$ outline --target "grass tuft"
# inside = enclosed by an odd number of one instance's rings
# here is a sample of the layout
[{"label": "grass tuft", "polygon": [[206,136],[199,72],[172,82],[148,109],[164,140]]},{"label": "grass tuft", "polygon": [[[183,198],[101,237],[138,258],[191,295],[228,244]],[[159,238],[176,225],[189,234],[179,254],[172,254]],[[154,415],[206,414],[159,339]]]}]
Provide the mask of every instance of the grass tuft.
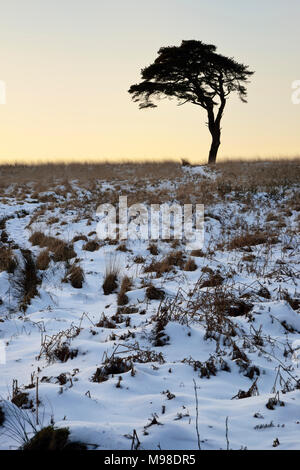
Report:
[{"label": "grass tuft", "polygon": [[44,428],[39,431],[26,443],[21,447],[21,450],[26,451],[80,451],[87,450],[87,446],[83,443],[79,442],[73,442],[69,440],[70,432],[68,428],[63,428],[55,429],[52,425]]}]

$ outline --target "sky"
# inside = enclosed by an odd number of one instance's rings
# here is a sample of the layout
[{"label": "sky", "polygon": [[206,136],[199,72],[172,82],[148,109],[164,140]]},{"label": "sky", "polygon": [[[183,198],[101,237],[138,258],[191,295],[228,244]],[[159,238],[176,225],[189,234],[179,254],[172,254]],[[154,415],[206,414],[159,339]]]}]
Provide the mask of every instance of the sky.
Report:
[{"label": "sky", "polygon": [[261,157],[286,157],[300,154],[300,135],[299,128],[300,106],[292,103],[292,83],[300,79],[300,30],[299,26],[300,0],[253,0],[249,2],[238,0],[79,0],[0,0],[0,80],[6,83],[6,104],[0,104],[0,162],[6,161],[89,160],[185,158],[195,162],[207,159],[210,142],[206,113],[200,107],[190,104],[178,107],[175,101],[163,100],[156,109],[139,110],[127,91],[130,85],[139,81],[141,69],[154,61],[161,46],[179,45],[183,39],[195,39],[216,45],[219,52],[247,64],[256,72],[248,87],[248,104],[243,104],[235,97],[229,98],[223,119],[220,158]]}]

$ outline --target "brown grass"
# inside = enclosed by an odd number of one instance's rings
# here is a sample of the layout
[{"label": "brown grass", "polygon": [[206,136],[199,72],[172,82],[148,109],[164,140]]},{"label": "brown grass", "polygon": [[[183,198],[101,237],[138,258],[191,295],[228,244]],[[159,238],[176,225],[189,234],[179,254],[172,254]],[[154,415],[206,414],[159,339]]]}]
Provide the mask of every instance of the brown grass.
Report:
[{"label": "brown grass", "polygon": [[82,268],[78,265],[73,264],[69,269],[66,277],[70,282],[73,288],[82,288],[83,283],[84,279],[84,273]]},{"label": "brown grass", "polygon": [[106,275],[102,286],[103,288],[104,295],[108,295],[112,293],[116,290],[117,286],[117,275],[114,273],[110,273]]},{"label": "brown grass", "polygon": [[17,274],[13,279],[13,284],[20,298],[20,306],[21,310],[26,311],[27,307],[31,303],[31,299],[35,297],[38,293],[37,287],[40,282],[37,271],[35,261],[30,250],[21,250],[23,259],[23,266]]},{"label": "brown grass", "polygon": [[234,186],[238,185],[249,190],[261,188],[269,189],[283,185],[290,186],[293,184],[298,184],[300,179],[300,157],[289,159],[252,160],[220,161],[217,165],[217,169],[220,170],[222,179]]},{"label": "brown grass", "polygon": [[103,284],[102,284],[104,295],[108,295],[114,292],[119,284],[117,282],[120,269],[115,256],[111,256],[107,262],[105,272]]},{"label": "brown grass", "polygon": [[117,246],[116,250],[119,251],[123,252],[127,252],[128,250],[128,249],[125,243],[122,243],[118,246]]},{"label": "brown grass", "polygon": [[46,270],[48,267],[50,262],[50,258],[49,251],[50,250],[46,249],[42,251],[41,251],[38,256],[36,262],[37,269],[42,270]]},{"label": "brown grass", "polygon": [[99,249],[100,245],[96,240],[90,240],[85,243],[82,248],[87,251],[93,252]]},{"label": "brown grass", "polygon": [[161,289],[159,289],[152,285],[150,285],[146,290],[146,297],[150,300],[162,300],[165,296],[165,292]]},{"label": "brown grass", "polygon": [[122,280],[122,281],[119,293],[118,292],[118,297],[117,302],[119,306],[123,306],[127,304],[128,302],[128,297],[126,294],[131,288],[132,287],[132,283],[131,279],[127,276],[124,276]]},{"label": "brown grass", "polygon": [[191,256],[198,257],[205,257],[205,256],[204,252],[200,249],[195,249],[197,250],[192,250],[190,253]]},{"label": "brown grass", "polygon": [[53,259],[55,262],[62,261],[66,261],[72,258],[76,257],[76,252],[75,252],[72,244],[69,244],[62,240],[58,238],[46,235],[41,232],[35,232],[30,236],[29,241],[34,245],[38,245],[42,248],[48,248],[53,254]]},{"label": "brown grass", "polygon": [[[52,185],[54,181],[65,184],[66,190],[61,192],[61,195],[66,194],[69,180],[77,179],[83,183],[89,182],[96,179],[104,181],[109,181],[118,180],[118,181],[138,179],[139,180],[158,180],[179,177],[181,174],[181,166],[179,162],[168,160],[156,162],[154,161],[130,163],[132,162],[116,163],[101,162],[87,163],[61,163],[31,164],[4,164],[0,165],[0,184],[5,187],[13,183],[24,184],[31,182],[39,183],[41,188],[46,191],[50,184]],[[44,196],[47,200],[48,202],[49,197]],[[42,200],[38,196],[37,199]]]},{"label": "brown grass", "polygon": [[148,249],[150,253],[151,254],[155,256],[158,255],[158,248],[156,244],[152,243],[150,244],[149,245]]},{"label": "brown grass", "polygon": [[73,237],[72,242],[73,243],[77,242],[78,241],[86,241],[87,243],[88,239],[86,236],[81,234],[82,235],[77,235]]},{"label": "brown grass", "polygon": [[6,271],[9,273],[13,273],[15,270],[17,266],[17,261],[13,251],[11,248],[4,246],[0,248],[0,271]]},{"label": "brown grass", "polygon": [[274,244],[278,242],[278,239],[273,235],[269,233],[263,232],[256,232],[254,233],[246,233],[239,235],[235,237],[230,241],[228,245],[228,249],[236,249],[258,245],[267,243],[270,244]]},{"label": "brown grass", "polygon": [[59,241],[59,242],[53,250],[53,260],[56,262],[63,261],[67,261],[75,257],[76,257],[76,253],[74,250],[73,245],[70,244],[70,245],[60,240]]},{"label": "brown grass", "polygon": [[170,272],[174,269],[175,266],[182,268],[184,264],[184,255],[182,251],[178,250],[179,251],[173,251],[170,253],[160,261],[152,261],[149,265],[144,268],[144,273],[156,272],[157,277],[160,277],[162,274]]},{"label": "brown grass", "polygon": [[120,358],[122,357],[112,355],[110,358],[106,357],[105,361],[103,366],[98,368],[95,373],[91,378],[92,382],[100,383],[108,380],[110,375],[122,374],[131,370],[133,366],[131,362],[127,362],[126,359]]},{"label": "brown grass", "polygon": [[[277,197],[279,187],[290,187],[298,183],[300,179],[300,157],[295,159],[258,161],[221,161],[211,169],[216,172],[216,178],[212,179],[206,176],[188,175],[179,163],[174,161],[134,163],[83,163],[32,165],[0,165],[0,185],[4,189],[10,187],[9,194],[14,196],[17,200],[22,200],[30,195],[39,202],[43,202],[54,208],[57,203],[62,207],[78,209],[86,212],[87,223],[91,224],[91,214],[97,205],[108,201],[113,204],[117,203],[121,191],[125,183],[129,205],[138,202],[162,204],[171,200],[177,200],[180,204],[197,202],[207,205],[222,201],[230,193],[232,198],[250,202],[251,196],[259,191],[266,191],[273,197]],[[113,188],[103,191],[99,190],[100,181],[109,181],[116,184]],[[77,188],[72,184],[76,179],[76,185],[89,192],[89,196],[83,200],[79,195]],[[168,179],[178,182],[172,190],[161,185],[162,181]],[[291,198],[290,207],[296,210],[300,207],[299,197]],[[34,214],[30,223],[37,219],[38,214]],[[41,216],[44,208],[39,208],[40,212]],[[69,199],[62,202],[61,197]],[[44,192],[53,191],[50,195]]]},{"label": "brown grass", "polygon": [[189,258],[184,265],[184,271],[193,271],[197,270],[197,265],[193,259],[191,258]]}]

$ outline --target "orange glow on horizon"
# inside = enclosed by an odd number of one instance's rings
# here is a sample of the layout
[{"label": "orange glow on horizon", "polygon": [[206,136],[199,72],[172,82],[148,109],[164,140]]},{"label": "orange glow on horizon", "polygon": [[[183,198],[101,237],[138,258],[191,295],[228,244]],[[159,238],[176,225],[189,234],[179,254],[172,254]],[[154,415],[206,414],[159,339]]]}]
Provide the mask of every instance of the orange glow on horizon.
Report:
[{"label": "orange glow on horizon", "polygon": [[297,49],[300,35],[297,23],[300,11],[299,1],[291,0],[288,8],[283,2],[276,0],[261,2],[254,0],[249,5],[239,4],[234,0],[212,2],[189,0],[182,2],[171,0],[154,0],[151,5],[137,0],[130,0],[131,9],[120,0],[109,3],[101,1],[74,2],[70,0],[47,2],[11,0],[1,7],[0,33],[1,61],[0,79],[7,83],[7,103],[0,106],[0,162],[31,162],[102,160],[187,159],[193,162],[206,162],[210,143],[210,135],[206,125],[206,112],[190,103],[178,108],[175,101],[162,100],[155,110],[139,110],[127,92],[129,86],[139,80],[140,69],[153,61],[159,48],[164,45],[179,45],[182,39],[199,39],[216,45],[219,52],[248,64],[256,71],[248,87],[248,104],[243,104],[234,97],[229,100],[224,114],[222,141],[218,158],[291,157],[300,153],[299,115],[300,105],[292,105],[292,82],[300,78]]}]

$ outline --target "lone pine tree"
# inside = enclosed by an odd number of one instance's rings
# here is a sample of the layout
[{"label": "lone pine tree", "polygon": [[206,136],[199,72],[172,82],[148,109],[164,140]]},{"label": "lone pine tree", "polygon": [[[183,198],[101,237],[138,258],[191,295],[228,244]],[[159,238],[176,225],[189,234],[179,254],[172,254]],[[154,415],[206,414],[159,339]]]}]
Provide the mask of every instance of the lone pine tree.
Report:
[{"label": "lone pine tree", "polygon": [[153,98],[159,99],[164,97],[177,98],[179,104],[192,103],[205,109],[208,116],[208,127],[212,137],[212,141],[209,154],[208,162],[212,164],[216,162],[217,154],[221,141],[221,121],[228,97],[232,93],[236,92],[242,102],[246,102],[247,93],[246,86],[248,79],[254,72],[248,70],[248,66],[240,63],[231,58],[216,53],[216,46],[207,44],[196,40],[183,40],[180,46],[162,47],[158,52],[158,56],[153,63],[141,71],[142,82],[130,86],[129,92],[135,102],[139,102],[139,109],[154,107]]}]

